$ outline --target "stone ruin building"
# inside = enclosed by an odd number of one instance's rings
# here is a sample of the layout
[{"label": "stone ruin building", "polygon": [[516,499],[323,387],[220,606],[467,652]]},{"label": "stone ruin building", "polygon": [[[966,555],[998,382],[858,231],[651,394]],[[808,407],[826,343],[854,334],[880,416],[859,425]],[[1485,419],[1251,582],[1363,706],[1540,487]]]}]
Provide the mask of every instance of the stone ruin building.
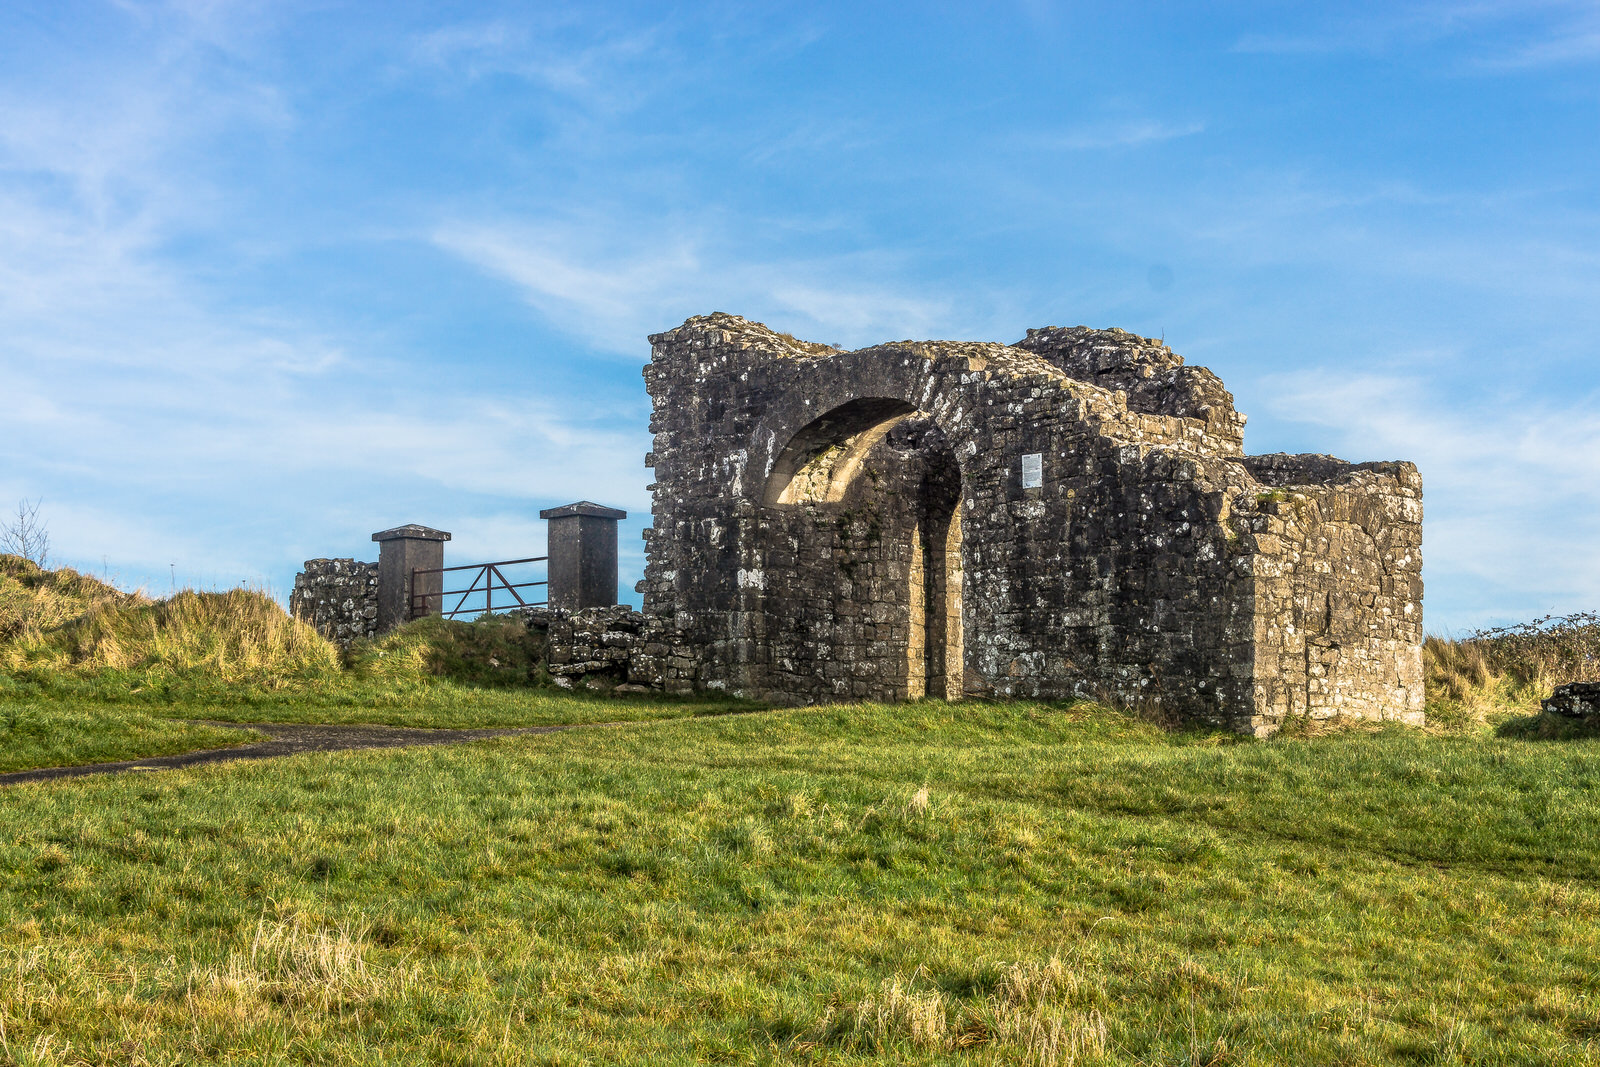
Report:
[{"label": "stone ruin building", "polygon": [[1155,341],[1116,330],[1038,328],[1015,344],[903,341],[850,352],[798,340],[735,316],[715,313],[656,336],[645,376],[653,405],[653,528],[648,530],[643,613],[628,680],[679,691],[709,688],[780,701],[985,697],[1060,699],[1084,696],[1156,704],[1182,716],[1257,734],[1271,733],[1288,715],[1422,720],[1421,477],[1410,462],[1349,463],[1322,455],[1245,455],[1242,417],[1219,378]]},{"label": "stone ruin building", "polygon": [[[1244,455],[1241,416],[1218,378],[1157,342],[1116,330],[1039,328],[1017,343],[901,342],[848,352],[798,340],[737,317],[717,313],[655,336],[645,376],[653,405],[653,526],[646,533],[643,613],[616,604],[616,523],[625,513],[584,501],[540,513],[550,521],[549,605],[523,613],[555,682],[688,692],[711,689],[771,701],[1090,697],[1156,706],[1174,714],[1255,734],[1271,733],[1289,716],[1422,720],[1421,477],[1410,462],[1349,463],[1322,455]],[[444,532],[415,524],[378,532],[379,563],[312,559],[297,580],[291,609],[343,645],[438,608]]]}]

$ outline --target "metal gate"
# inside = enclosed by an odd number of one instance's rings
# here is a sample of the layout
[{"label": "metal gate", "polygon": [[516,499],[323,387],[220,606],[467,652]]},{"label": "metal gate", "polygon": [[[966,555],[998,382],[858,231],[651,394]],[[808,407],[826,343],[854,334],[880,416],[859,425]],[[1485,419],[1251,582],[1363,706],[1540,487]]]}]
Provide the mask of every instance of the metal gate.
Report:
[{"label": "metal gate", "polygon": [[[548,598],[541,593],[538,599],[533,599],[535,588],[548,587],[548,578],[512,582],[501,569],[547,563],[547,556],[471,565],[413,570],[411,577],[410,618],[436,615],[449,618],[465,615],[471,616],[545,605]],[[440,576],[433,584],[440,586],[437,591],[424,589],[420,579],[434,575]],[[464,588],[442,589],[451,580],[468,582]],[[461,574],[460,579],[445,579],[445,575]],[[471,572],[470,581],[464,572]]]}]

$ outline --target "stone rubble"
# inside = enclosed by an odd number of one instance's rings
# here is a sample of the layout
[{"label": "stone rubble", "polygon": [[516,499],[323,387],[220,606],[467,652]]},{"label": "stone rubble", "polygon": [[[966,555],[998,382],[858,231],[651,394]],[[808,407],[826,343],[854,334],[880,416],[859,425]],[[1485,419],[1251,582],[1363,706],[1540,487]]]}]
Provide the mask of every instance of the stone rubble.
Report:
[{"label": "stone rubble", "polygon": [[627,605],[587,608],[576,612],[545,608],[529,609],[520,613],[532,633],[542,636],[547,651],[545,667],[552,680],[566,688],[578,684],[627,692],[642,692],[662,688],[662,677],[657,658],[666,648],[659,640],[659,625]]},{"label": "stone rubble", "polygon": [[1542,702],[1542,711],[1589,723],[1600,722],[1600,682],[1575,682],[1557,687],[1549,698]]}]

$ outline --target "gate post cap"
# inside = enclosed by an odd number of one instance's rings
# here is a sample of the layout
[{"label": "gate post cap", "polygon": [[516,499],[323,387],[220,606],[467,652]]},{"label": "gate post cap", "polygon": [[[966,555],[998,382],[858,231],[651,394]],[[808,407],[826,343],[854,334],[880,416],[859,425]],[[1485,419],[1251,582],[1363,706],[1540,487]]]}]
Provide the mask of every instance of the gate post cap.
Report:
[{"label": "gate post cap", "polygon": [[378,542],[403,539],[444,542],[451,539],[451,533],[416,524],[409,524],[371,534],[371,541]]},{"label": "gate post cap", "polygon": [[542,519],[549,519],[576,516],[583,516],[617,520],[626,519],[627,511],[608,507],[587,501],[581,501],[554,508],[541,510],[538,515]]}]

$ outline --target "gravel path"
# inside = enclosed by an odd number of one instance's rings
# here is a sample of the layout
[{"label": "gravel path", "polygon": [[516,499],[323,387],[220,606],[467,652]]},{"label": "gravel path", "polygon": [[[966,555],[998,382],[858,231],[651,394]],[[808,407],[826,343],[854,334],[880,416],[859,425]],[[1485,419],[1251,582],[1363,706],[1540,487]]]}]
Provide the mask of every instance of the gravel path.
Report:
[{"label": "gravel path", "polygon": [[356,724],[350,725],[208,722],[209,725],[250,728],[269,735],[267,739],[238,746],[136,760],[30,770],[0,774],[0,786],[106,773],[152,771],[225,761],[265,759],[305,752],[387,748],[420,745],[452,744],[502,736],[552,733],[581,725],[603,725],[607,724],[570,724],[534,727],[479,729],[426,729]]}]

